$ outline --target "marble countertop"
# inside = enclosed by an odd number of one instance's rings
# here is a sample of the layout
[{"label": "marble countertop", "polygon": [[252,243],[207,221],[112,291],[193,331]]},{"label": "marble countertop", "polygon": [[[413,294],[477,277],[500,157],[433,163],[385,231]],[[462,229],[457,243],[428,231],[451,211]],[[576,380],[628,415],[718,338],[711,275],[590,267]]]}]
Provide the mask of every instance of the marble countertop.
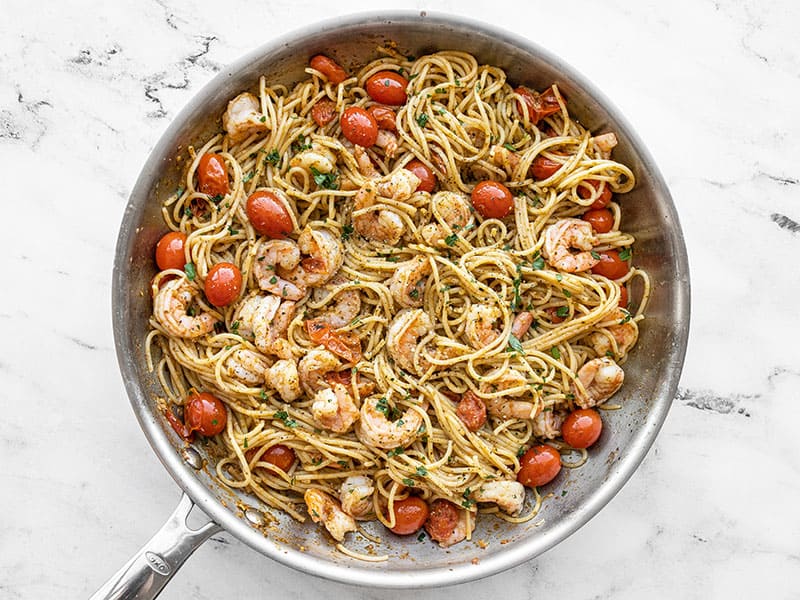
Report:
[{"label": "marble countertop", "polygon": [[[617,104],[650,148],[671,189],[686,233],[693,284],[692,331],[680,389],[660,436],[635,476],[596,518],[553,550],[508,572],[466,586],[416,592],[417,598],[486,597],[501,586],[506,598],[661,598],[796,597],[800,584],[800,452],[798,443],[800,352],[793,336],[800,332],[800,277],[794,265],[800,250],[800,119],[796,108],[800,90],[800,4],[788,1],[571,1],[489,11],[485,2],[352,0],[334,4],[313,0],[208,3],[172,0],[65,3],[5,0],[0,33],[0,163],[3,175],[0,316],[0,598],[86,598],[160,526],[178,502],[179,490],[151,451],[131,412],[116,365],[110,317],[111,270],[117,230],[130,190],[151,148],[178,110],[225,64],[277,34],[316,19],[363,10],[406,8],[446,11],[485,20],[533,39],[581,71]],[[357,588],[305,576],[260,556],[223,533],[201,547],[168,586],[162,598],[406,598],[408,593]]]}]

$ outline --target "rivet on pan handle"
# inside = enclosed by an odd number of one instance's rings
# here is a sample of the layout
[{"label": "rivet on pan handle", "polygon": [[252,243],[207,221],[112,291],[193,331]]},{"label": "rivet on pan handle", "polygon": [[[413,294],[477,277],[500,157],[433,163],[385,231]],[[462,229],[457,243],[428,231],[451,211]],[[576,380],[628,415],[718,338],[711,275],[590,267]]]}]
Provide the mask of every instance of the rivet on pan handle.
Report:
[{"label": "rivet on pan handle", "polygon": [[220,526],[210,520],[197,530],[189,529],[186,522],[187,518],[195,504],[187,495],[183,494],[178,507],[158,532],[115,574],[92,596],[89,600],[124,600],[128,599],[147,600],[156,598],[163,588],[191,554],[208,538],[221,530]]}]

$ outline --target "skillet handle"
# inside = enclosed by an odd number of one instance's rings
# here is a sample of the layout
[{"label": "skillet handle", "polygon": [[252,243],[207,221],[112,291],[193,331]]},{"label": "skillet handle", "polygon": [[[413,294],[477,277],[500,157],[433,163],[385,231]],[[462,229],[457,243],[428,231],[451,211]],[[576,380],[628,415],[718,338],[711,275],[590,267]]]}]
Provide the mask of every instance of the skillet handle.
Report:
[{"label": "skillet handle", "polygon": [[188,557],[208,538],[223,529],[211,520],[196,530],[189,529],[185,521],[195,504],[184,492],[177,508],[158,532],[117,572],[92,596],[89,600],[146,600],[155,599]]}]

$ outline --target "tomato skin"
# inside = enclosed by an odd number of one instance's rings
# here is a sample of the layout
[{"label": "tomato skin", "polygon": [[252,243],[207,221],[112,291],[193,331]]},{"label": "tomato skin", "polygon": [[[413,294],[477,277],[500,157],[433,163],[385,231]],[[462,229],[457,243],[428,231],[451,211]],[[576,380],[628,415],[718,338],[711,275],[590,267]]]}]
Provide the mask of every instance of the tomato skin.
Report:
[{"label": "tomato skin", "polygon": [[430,506],[429,515],[425,523],[425,528],[432,540],[439,542],[443,541],[450,537],[458,524],[459,517],[458,508],[451,502],[442,498],[435,500]]},{"label": "tomato skin", "polygon": [[397,131],[396,124],[396,115],[395,111],[387,107],[373,105],[366,111],[371,114],[377,123],[380,129],[395,132]]},{"label": "tomato skin", "polygon": [[[609,185],[605,182],[601,182],[597,180],[587,180],[586,182],[596,189],[603,187],[602,188],[599,195],[589,208],[595,210],[605,208],[611,201],[613,194]],[[585,200],[592,196],[593,192],[585,186],[582,185],[578,187],[578,195]]]},{"label": "tomato skin", "polygon": [[557,172],[563,165],[558,162],[540,155],[533,160],[530,171],[535,180],[539,181],[547,179]]},{"label": "tomato skin", "polygon": [[517,100],[517,108],[521,116],[523,112],[521,101],[527,106],[530,121],[535,125],[542,119],[561,110],[558,99],[552,86],[540,94],[527,88],[520,86],[513,91],[522,98]]},{"label": "tomato skin", "polygon": [[355,363],[361,360],[362,356],[360,339],[353,331],[338,331],[334,330],[326,323],[319,319],[310,319],[305,322],[307,332],[311,340],[316,344],[320,344],[334,354],[343,358],[349,362]]},{"label": "tomato skin", "polygon": [[395,526],[390,530],[394,533],[400,535],[408,535],[417,532],[425,523],[429,514],[429,509],[427,503],[421,498],[414,496],[410,496],[402,500],[395,500],[393,504],[393,511],[395,519]]},{"label": "tomato skin", "polygon": [[472,204],[479,214],[485,218],[502,218],[513,212],[513,197],[510,191],[506,186],[499,182],[493,181],[482,181],[476,185],[472,192],[471,197]]},{"label": "tomato skin", "polygon": [[227,306],[237,298],[242,288],[243,280],[241,272],[237,266],[231,263],[223,262],[213,266],[209,271],[204,284],[204,291],[207,298],[211,304],[217,307]]},{"label": "tomato skin", "polygon": [[582,218],[591,224],[595,232],[600,233],[607,233],[612,230],[614,223],[614,217],[611,211],[605,208],[593,209],[586,212]]},{"label": "tomato skin", "polygon": [[329,81],[335,85],[339,84],[347,78],[347,73],[338,63],[324,55],[320,54],[311,58],[310,62],[310,66],[324,75]]},{"label": "tomato skin", "polygon": [[564,317],[560,317],[557,313],[558,307],[550,307],[545,310],[549,316],[551,322],[555,324],[562,323],[565,319]]},{"label": "tomato skin", "polygon": [[606,277],[615,280],[625,276],[629,270],[629,263],[620,259],[618,251],[611,249],[599,253],[600,255],[600,262],[590,269],[592,273]]},{"label": "tomato skin", "polygon": [[333,121],[336,115],[336,103],[329,99],[322,99],[313,106],[311,110],[311,116],[318,126],[323,127]]},{"label": "tomato skin", "polygon": [[201,157],[197,167],[198,189],[201,193],[205,193],[211,196],[223,196],[227,194],[229,190],[229,185],[227,169],[224,160],[219,154],[207,153]]},{"label": "tomato skin", "polygon": [[404,104],[407,100],[407,96],[406,89],[408,85],[408,80],[397,73],[392,71],[381,71],[370,76],[365,85],[365,88],[370,97],[377,102],[388,105],[397,106]]},{"label": "tomato skin", "polygon": [[274,192],[267,190],[259,190],[254,192],[248,197],[246,205],[246,213],[254,229],[260,234],[273,239],[284,237],[293,231],[293,225],[291,217],[285,205]]},{"label": "tomato skin", "polygon": [[411,172],[420,179],[420,183],[417,187],[415,191],[423,191],[432,193],[436,186],[437,182],[436,176],[430,168],[422,162],[416,159],[414,159],[405,165],[405,169]]},{"label": "tomato skin", "polygon": [[602,420],[598,412],[593,409],[578,409],[569,414],[563,423],[561,430],[562,436],[565,442],[574,448],[583,449],[592,446],[598,439],[602,431]]},{"label": "tomato skin", "polygon": [[529,487],[536,487],[544,485],[551,481],[557,476],[561,469],[560,453],[549,445],[541,445],[533,447],[526,452],[520,460],[520,469],[517,475],[517,481],[522,484]]},{"label": "tomato skin", "polygon": [[629,303],[628,292],[627,286],[620,286],[620,298],[618,302],[618,306],[622,308],[627,308]]},{"label": "tomato skin", "polygon": [[219,434],[225,428],[227,420],[227,413],[224,405],[221,400],[209,393],[205,392],[193,394],[189,397],[184,407],[184,418],[187,429],[191,432],[198,431],[203,435],[209,437]]},{"label": "tomato skin", "polygon": [[483,426],[486,421],[486,407],[483,401],[469,389],[461,398],[456,409],[456,413],[458,417],[469,431],[473,432],[477,431]]},{"label": "tomato skin", "polygon": [[155,258],[157,265],[160,270],[175,269],[183,269],[186,263],[184,247],[187,237],[185,233],[172,231],[164,235],[157,244],[155,254]]},{"label": "tomato skin", "polygon": [[362,108],[358,107],[349,107],[343,113],[340,120],[343,135],[351,142],[366,148],[374,145],[377,139],[378,131],[378,126],[375,118]]},{"label": "tomato skin", "polygon": [[283,444],[277,444],[267,449],[259,458],[259,462],[266,462],[271,464],[283,471],[287,472],[295,462],[296,456],[294,450]]}]

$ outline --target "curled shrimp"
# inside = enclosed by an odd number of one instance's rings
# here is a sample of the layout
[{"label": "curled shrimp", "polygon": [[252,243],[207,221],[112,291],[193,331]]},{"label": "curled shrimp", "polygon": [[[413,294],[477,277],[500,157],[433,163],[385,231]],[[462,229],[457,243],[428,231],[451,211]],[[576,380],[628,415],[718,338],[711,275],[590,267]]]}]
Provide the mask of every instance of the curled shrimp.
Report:
[{"label": "curled shrimp", "polygon": [[[635,344],[638,338],[638,327],[635,321],[632,320],[629,312],[624,309],[618,308],[606,319],[615,323],[604,328],[611,334],[616,344],[617,354],[620,357],[625,355]],[[590,344],[591,344],[598,356],[604,356],[613,351],[612,344],[607,335],[601,332],[595,332],[587,336]]]},{"label": "curled shrimp", "polygon": [[223,128],[227,132],[231,142],[236,143],[243,140],[253,133],[261,133],[266,131],[269,127],[263,115],[258,98],[250,93],[242,93],[229,102],[226,110],[222,117]]},{"label": "curled shrimp", "polygon": [[490,159],[495,165],[503,168],[510,177],[514,172],[519,164],[520,160],[519,156],[515,153],[500,145],[495,145],[490,149],[489,154]]},{"label": "curled shrimp", "polygon": [[472,304],[467,311],[466,318],[465,335],[470,344],[477,349],[482,348],[492,343],[500,336],[501,332],[496,329],[495,325],[502,315],[502,311],[496,305],[478,304]]},{"label": "curled shrimp", "polygon": [[618,144],[618,140],[616,134],[612,132],[607,133],[596,136],[590,139],[590,142],[594,143],[599,152],[602,157],[607,159],[610,158],[612,151]]},{"label": "curled shrimp", "polygon": [[300,250],[295,242],[288,240],[282,240],[270,239],[261,243],[256,252],[256,258],[253,268],[254,275],[261,289],[286,299],[296,301],[302,299],[306,292],[305,286],[298,285],[282,277],[280,273],[292,273],[300,263]]},{"label": "curled shrimp", "polygon": [[321,522],[335,540],[342,542],[347,533],[356,531],[357,527],[354,519],[342,510],[341,506],[333,497],[318,489],[308,489],[304,495],[304,500],[312,520],[316,523]]},{"label": "curled shrimp", "polygon": [[335,153],[331,149],[316,142],[312,142],[311,148],[302,151],[295,155],[290,161],[290,166],[301,168],[313,176],[314,172],[326,174],[334,171],[336,167],[337,158]]},{"label": "curled shrimp", "polygon": [[299,398],[302,394],[300,386],[298,370],[296,362],[292,359],[282,359],[277,361],[266,371],[265,378],[266,383],[279,394],[282,399],[286,402],[290,402]]},{"label": "curled shrimp", "polygon": [[[432,331],[433,325],[427,313],[421,309],[403,309],[395,317],[387,330],[386,346],[390,355],[400,367],[410,372],[417,372],[414,359],[420,339]],[[420,357],[420,367],[423,372],[429,367],[428,361]]]},{"label": "curled shrimp", "polygon": [[522,311],[516,315],[512,324],[511,333],[514,336],[518,339],[521,339],[527,332],[533,323],[534,318],[532,313],[527,311]]},{"label": "curled shrimp", "polygon": [[153,313],[156,319],[167,332],[177,337],[192,339],[208,334],[213,330],[216,320],[210,313],[204,312],[193,315],[189,315],[189,308],[195,297],[199,295],[199,290],[184,277],[180,277],[169,281],[156,293],[153,303]]},{"label": "curled shrimp", "polygon": [[354,200],[353,226],[358,233],[369,239],[392,245],[396,244],[405,232],[405,225],[401,217],[394,211],[387,209],[376,208],[376,198],[380,196],[398,201],[406,200],[412,196],[420,182],[419,178],[411,172],[405,169],[400,169],[381,179],[368,181],[357,193]]},{"label": "curled shrimp", "polygon": [[375,489],[372,479],[366,476],[350,476],[345,479],[340,488],[339,498],[341,502],[342,509],[348,514],[357,519],[368,517],[373,511],[373,504],[372,499]]},{"label": "curled shrimp", "polygon": [[[335,289],[333,291],[323,288],[315,288],[313,292],[313,297],[316,302],[322,302],[335,293],[333,305],[320,316],[317,318],[334,328],[341,328],[351,323],[359,315],[361,308],[361,296],[358,289],[347,289],[339,291]],[[335,285],[347,284],[347,282],[344,278],[338,277],[330,282]]]},{"label": "curled shrimp", "polygon": [[318,391],[326,387],[325,375],[330,372],[335,371],[340,365],[339,359],[331,352],[323,348],[316,348],[308,351],[304,357],[299,362],[298,369],[300,385],[309,397],[313,397]]},{"label": "curled shrimp", "polygon": [[418,254],[416,257],[399,265],[388,281],[388,287],[394,299],[401,307],[417,307],[422,305],[427,278],[432,272],[431,262],[425,257]]},{"label": "curled shrimp", "polygon": [[600,261],[593,257],[591,252],[596,241],[590,223],[581,219],[565,218],[558,221],[547,228],[544,233],[544,244],[542,250],[543,255],[550,265],[559,270],[575,273],[585,271],[595,266]]},{"label": "curled shrimp", "polygon": [[566,417],[565,411],[555,411],[550,408],[545,408],[538,412],[533,421],[533,427],[534,435],[539,438],[554,439],[561,435],[561,427]]},{"label": "curled shrimp", "polygon": [[237,349],[228,356],[224,364],[227,374],[231,377],[247,385],[254,386],[264,383],[265,379],[265,374],[268,364],[264,357],[260,354],[251,350],[245,349]]},{"label": "curled shrimp", "polygon": [[615,361],[607,357],[591,359],[578,370],[577,377],[582,385],[582,389],[573,382],[571,387],[577,404],[582,408],[588,408],[602,404],[621,388],[624,380],[624,372]]},{"label": "curled shrimp", "polygon": [[490,415],[507,419],[513,418],[522,419],[532,419],[536,413],[536,403],[528,401],[508,399],[508,396],[519,397],[529,392],[525,376],[515,369],[510,368],[497,379],[482,383],[480,387],[482,393],[490,397],[481,397]]},{"label": "curled shrimp", "polygon": [[[362,403],[360,414],[361,418],[356,425],[355,431],[358,438],[364,444],[384,449],[390,449],[410,445],[420,434],[420,428],[423,423],[423,418],[420,412],[411,406],[403,412],[399,419],[391,422],[387,416],[388,408],[385,398],[378,398],[373,396]],[[427,410],[427,403],[423,403],[420,407],[422,411]]]},{"label": "curled shrimp", "polygon": [[398,141],[397,137],[393,132],[383,129],[379,129],[377,137],[374,145],[383,149],[386,158],[392,158],[395,154],[398,148]]},{"label": "curled shrimp", "polygon": [[286,334],[289,324],[294,316],[295,302],[282,300],[276,296],[266,296],[254,295],[245,300],[237,309],[234,315],[234,319],[239,322],[238,333],[248,339],[252,339],[259,350],[265,354],[273,354],[283,358],[293,358],[291,346],[286,338]]},{"label": "curled shrimp", "polygon": [[313,228],[309,224],[301,233],[298,239],[298,247],[300,252],[307,257],[301,260],[299,266],[287,275],[288,279],[300,287],[305,288],[322,285],[331,279],[344,263],[344,250],[340,239],[327,229],[319,228]]},{"label": "curled shrimp", "polygon": [[315,419],[325,428],[337,433],[346,433],[359,417],[359,411],[353,399],[344,385],[336,383],[332,388],[325,388],[316,392],[311,408],[311,412]]},{"label": "curled shrimp", "polygon": [[483,483],[471,493],[471,498],[477,502],[490,502],[494,503],[502,510],[508,514],[513,515],[518,515],[522,510],[525,498],[525,493],[524,486],[520,483],[516,481],[506,480],[498,480],[494,481],[487,481]]},{"label": "curled shrimp", "polygon": [[467,197],[462,194],[450,191],[439,191],[431,197],[431,206],[433,214],[440,222],[426,224],[420,230],[420,234],[427,244],[435,246],[444,242],[450,230],[457,232],[470,226],[474,223],[474,219],[471,205]]}]

